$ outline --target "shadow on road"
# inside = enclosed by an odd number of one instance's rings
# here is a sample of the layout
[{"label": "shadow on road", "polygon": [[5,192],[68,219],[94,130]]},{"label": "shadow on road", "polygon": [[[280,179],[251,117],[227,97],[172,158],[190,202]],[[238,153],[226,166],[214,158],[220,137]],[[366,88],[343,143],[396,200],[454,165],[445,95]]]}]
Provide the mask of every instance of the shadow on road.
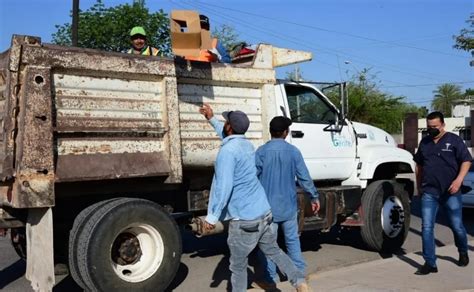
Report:
[{"label": "shadow on road", "polygon": [[20,259],[6,268],[0,271],[0,290],[2,289],[11,283],[24,276],[26,269],[26,263],[24,260]]},{"label": "shadow on road", "polygon": [[405,262],[416,269],[420,268],[422,265],[422,264],[410,258],[403,254],[399,254],[401,255],[396,255],[396,257]]},{"label": "shadow on road", "polygon": [[58,282],[54,287],[53,290],[53,292],[80,292],[84,290],[78,286],[72,278],[71,276],[68,276],[63,279],[59,281]]},{"label": "shadow on road", "polygon": [[186,278],[189,272],[189,269],[185,264],[181,263],[179,267],[175,277],[168,287],[165,291],[166,292],[170,292],[177,288]]},{"label": "shadow on road", "polygon": [[[187,254],[192,258],[206,258],[214,256],[222,256],[219,262],[215,267],[211,279],[209,279],[209,287],[214,288],[218,287],[229,290],[230,286],[229,253],[227,245],[227,233],[202,238],[198,238],[188,231],[183,229],[181,233],[183,245],[183,255]],[[302,233],[301,238],[301,248],[303,252],[320,250],[323,244],[327,244],[343,246],[348,246],[363,251],[370,251],[366,246],[361,237],[359,228],[342,228],[335,226],[329,232],[313,231],[307,231]],[[249,261],[248,278],[250,283],[255,279],[260,279],[262,272],[262,268],[257,259],[254,251],[249,257]],[[406,256],[407,252],[402,248],[393,253],[378,253],[383,258],[397,257],[417,270],[422,264]],[[187,279],[189,272],[189,268],[182,262],[176,275],[169,288],[165,291],[169,292],[172,291],[181,285]],[[464,216],[466,228],[469,234],[474,235],[474,214],[473,210],[469,210]],[[412,216],[420,217],[420,208],[421,202],[419,198],[415,198],[411,204]],[[441,208],[435,223],[448,226]],[[421,233],[422,232],[410,226],[409,232],[415,234],[421,238]],[[439,256],[440,259],[450,261],[455,263],[457,260],[450,257]],[[445,246],[443,242],[435,238],[435,243],[438,247]],[[283,248],[281,237],[279,237],[279,244]],[[474,250],[470,245],[469,250]],[[279,277],[284,281],[285,277]],[[420,240],[420,249],[421,247],[421,239]],[[228,282],[223,286],[224,282]]]},{"label": "shadow on road", "polygon": [[[422,236],[422,232],[411,227],[410,227],[409,231],[421,237]],[[437,247],[441,247],[447,245],[445,244],[441,241],[435,237],[435,244]],[[421,242],[420,243],[421,245]]]},{"label": "shadow on road", "polygon": [[[438,255],[437,257],[438,259],[447,261],[452,263],[456,265],[458,264],[458,260],[452,257],[448,256],[444,256]],[[416,254],[423,254],[420,252],[418,253]]]},{"label": "shadow on road", "polygon": [[370,251],[364,243],[360,234],[360,228],[345,228],[334,226],[329,232],[313,231],[307,231],[302,233],[301,238],[301,247],[302,251],[316,251],[320,250],[322,244],[327,244],[343,246],[349,246],[353,248],[366,251]]}]

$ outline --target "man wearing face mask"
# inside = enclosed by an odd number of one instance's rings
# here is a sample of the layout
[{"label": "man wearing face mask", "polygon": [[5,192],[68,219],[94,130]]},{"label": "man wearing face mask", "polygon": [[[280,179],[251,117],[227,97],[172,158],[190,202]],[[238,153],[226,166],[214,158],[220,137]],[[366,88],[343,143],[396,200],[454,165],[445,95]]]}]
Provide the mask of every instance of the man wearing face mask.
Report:
[{"label": "man wearing face mask", "polygon": [[419,194],[421,194],[422,232],[423,257],[425,261],[424,265],[416,271],[416,275],[424,275],[438,272],[436,262],[434,232],[434,226],[439,206],[443,207],[448,218],[455,240],[455,244],[459,253],[458,265],[462,267],[467,266],[469,262],[466,231],[462,219],[462,203],[460,189],[465,176],[469,170],[472,158],[463,140],[458,136],[445,130],[444,118],[442,112],[432,112],[427,117],[427,129],[428,135],[421,140],[419,147],[414,157],[416,164],[416,175]]}]

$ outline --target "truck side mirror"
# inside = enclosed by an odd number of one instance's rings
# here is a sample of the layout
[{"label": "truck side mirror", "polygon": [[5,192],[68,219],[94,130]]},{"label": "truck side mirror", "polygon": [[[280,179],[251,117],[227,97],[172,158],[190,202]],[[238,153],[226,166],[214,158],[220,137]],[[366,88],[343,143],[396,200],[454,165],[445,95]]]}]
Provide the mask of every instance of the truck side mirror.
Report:
[{"label": "truck side mirror", "polygon": [[324,130],[322,131],[333,132],[341,132],[344,124],[343,122],[344,120],[343,118],[342,120],[339,113],[335,115],[335,118],[337,120],[322,129]]}]

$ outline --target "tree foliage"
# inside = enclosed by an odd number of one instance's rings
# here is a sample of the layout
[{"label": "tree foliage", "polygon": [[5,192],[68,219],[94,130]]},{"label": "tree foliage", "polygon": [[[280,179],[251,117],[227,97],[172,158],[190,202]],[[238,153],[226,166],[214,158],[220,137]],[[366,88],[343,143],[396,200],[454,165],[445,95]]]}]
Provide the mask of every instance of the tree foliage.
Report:
[{"label": "tree foliage", "polygon": [[230,52],[233,46],[240,42],[239,39],[239,35],[232,26],[225,24],[222,25],[217,27],[215,27],[212,31],[212,36],[218,39],[221,44]]},{"label": "tree foliage", "polygon": [[461,50],[469,51],[474,50],[474,13],[470,13],[470,18],[465,22],[469,24],[469,27],[461,30],[459,35],[455,36],[454,35],[455,43],[454,48]]},{"label": "tree foliage", "polygon": [[284,77],[288,80],[299,81],[304,81],[303,74],[298,64],[296,64],[295,66],[294,64],[294,69],[290,71],[286,71],[285,73],[286,77]]},{"label": "tree foliage", "polygon": [[434,98],[431,105],[433,110],[442,112],[446,117],[452,117],[452,104],[455,99],[460,99],[464,96],[459,85],[451,84],[441,84],[434,92]]},{"label": "tree foliage", "polygon": [[[364,69],[350,80],[347,85],[348,99],[348,109],[347,118],[351,120],[368,124],[381,128],[390,133],[400,133],[402,123],[406,113],[412,112],[416,112],[420,115],[426,115],[427,110],[406,102],[405,96],[395,96],[381,91],[377,87],[375,74],[371,74],[369,69]],[[328,96],[334,104],[339,105],[340,103],[338,89],[336,89],[331,92],[327,93]]]},{"label": "tree foliage", "polygon": [[[85,11],[79,11],[78,47],[91,48],[112,51],[122,51],[130,48],[130,38],[129,33],[132,27],[136,26],[140,26],[144,27],[147,33],[148,44],[158,48],[165,54],[170,54],[169,20],[167,14],[162,10],[152,13],[146,8],[143,1],[134,1],[132,5],[126,4],[106,8],[102,0],[98,0],[95,4]],[[60,45],[72,45],[71,25],[69,22],[62,25],[56,25],[57,30],[52,36],[53,42]]]},{"label": "tree foliage", "polygon": [[474,89],[470,88],[469,88],[467,89],[466,89],[464,94],[466,98],[467,97],[473,97],[474,99]]}]

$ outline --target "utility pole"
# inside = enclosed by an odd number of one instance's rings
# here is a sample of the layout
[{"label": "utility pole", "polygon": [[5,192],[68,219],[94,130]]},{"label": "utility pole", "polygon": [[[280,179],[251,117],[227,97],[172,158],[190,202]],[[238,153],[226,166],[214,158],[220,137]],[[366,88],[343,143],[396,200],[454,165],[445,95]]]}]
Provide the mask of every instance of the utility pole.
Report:
[{"label": "utility pole", "polygon": [[78,45],[78,30],[79,10],[79,0],[73,0],[72,19],[72,42],[72,46],[77,47]]},{"label": "utility pole", "polygon": [[300,69],[298,64],[296,64],[294,70],[294,77],[295,81],[301,81],[300,74]]}]

